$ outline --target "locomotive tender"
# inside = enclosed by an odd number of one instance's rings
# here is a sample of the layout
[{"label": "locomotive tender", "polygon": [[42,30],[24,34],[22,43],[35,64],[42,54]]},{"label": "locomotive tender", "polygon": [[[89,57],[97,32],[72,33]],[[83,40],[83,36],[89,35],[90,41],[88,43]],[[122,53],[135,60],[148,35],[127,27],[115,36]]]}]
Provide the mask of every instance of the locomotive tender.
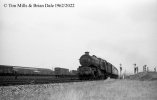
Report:
[{"label": "locomotive tender", "polygon": [[85,54],[81,56],[79,60],[81,65],[80,67],[79,65],[78,72],[79,79],[83,80],[86,79],[105,79],[109,77],[114,78],[118,78],[118,71],[116,67],[115,67],[111,64],[105,60],[97,57],[95,55],[91,56],[90,57],[89,52],[85,52]]}]

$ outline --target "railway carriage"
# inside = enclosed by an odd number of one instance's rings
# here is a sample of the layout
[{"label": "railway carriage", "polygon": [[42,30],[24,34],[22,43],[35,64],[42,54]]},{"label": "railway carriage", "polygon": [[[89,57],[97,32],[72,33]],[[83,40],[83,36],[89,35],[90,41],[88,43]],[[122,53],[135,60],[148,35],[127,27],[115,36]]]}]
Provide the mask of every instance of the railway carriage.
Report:
[{"label": "railway carriage", "polygon": [[13,67],[11,66],[4,65],[0,65],[0,75],[4,75],[9,74],[7,75],[11,74],[10,75],[14,73]]}]

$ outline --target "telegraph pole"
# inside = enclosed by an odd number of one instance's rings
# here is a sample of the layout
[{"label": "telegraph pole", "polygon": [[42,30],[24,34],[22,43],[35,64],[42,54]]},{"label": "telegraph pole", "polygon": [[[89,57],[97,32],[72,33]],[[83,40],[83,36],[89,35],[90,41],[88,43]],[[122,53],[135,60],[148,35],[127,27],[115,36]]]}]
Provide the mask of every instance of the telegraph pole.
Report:
[{"label": "telegraph pole", "polygon": [[138,73],[138,65],[136,68],[136,73]]},{"label": "telegraph pole", "polygon": [[137,71],[136,64],[133,64],[134,66],[134,74],[136,74],[136,69]]},{"label": "telegraph pole", "polygon": [[147,67],[147,72],[149,72],[149,67]]},{"label": "telegraph pole", "polygon": [[121,79],[122,69],[122,64],[120,64],[120,77]]},{"label": "telegraph pole", "polygon": [[143,68],[143,72],[146,72],[146,66],[148,65],[144,65]]}]

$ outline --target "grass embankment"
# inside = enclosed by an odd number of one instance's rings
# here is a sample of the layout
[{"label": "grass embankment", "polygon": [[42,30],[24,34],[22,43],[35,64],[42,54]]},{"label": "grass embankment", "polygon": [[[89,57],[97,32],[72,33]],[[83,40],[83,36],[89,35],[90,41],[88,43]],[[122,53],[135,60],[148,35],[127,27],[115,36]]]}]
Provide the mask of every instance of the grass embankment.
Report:
[{"label": "grass embankment", "polygon": [[157,72],[139,72],[139,73],[132,75],[128,76],[127,79],[135,80],[148,81],[157,80]]},{"label": "grass embankment", "polygon": [[107,79],[109,80],[101,81],[79,82],[75,83],[53,84],[31,85],[9,86],[10,87],[0,87],[0,100],[157,100],[157,81],[147,81],[127,80],[119,80]]}]

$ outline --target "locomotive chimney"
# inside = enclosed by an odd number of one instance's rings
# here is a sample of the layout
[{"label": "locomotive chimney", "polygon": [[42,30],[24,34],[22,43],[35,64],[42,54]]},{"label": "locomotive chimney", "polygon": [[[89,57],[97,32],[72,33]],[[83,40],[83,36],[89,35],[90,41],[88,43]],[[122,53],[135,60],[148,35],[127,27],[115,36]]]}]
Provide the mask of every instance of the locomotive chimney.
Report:
[{"label": "locomotive chimney", "polygon": [[85,55],[89,55],[89,52],[85,52]]}]

